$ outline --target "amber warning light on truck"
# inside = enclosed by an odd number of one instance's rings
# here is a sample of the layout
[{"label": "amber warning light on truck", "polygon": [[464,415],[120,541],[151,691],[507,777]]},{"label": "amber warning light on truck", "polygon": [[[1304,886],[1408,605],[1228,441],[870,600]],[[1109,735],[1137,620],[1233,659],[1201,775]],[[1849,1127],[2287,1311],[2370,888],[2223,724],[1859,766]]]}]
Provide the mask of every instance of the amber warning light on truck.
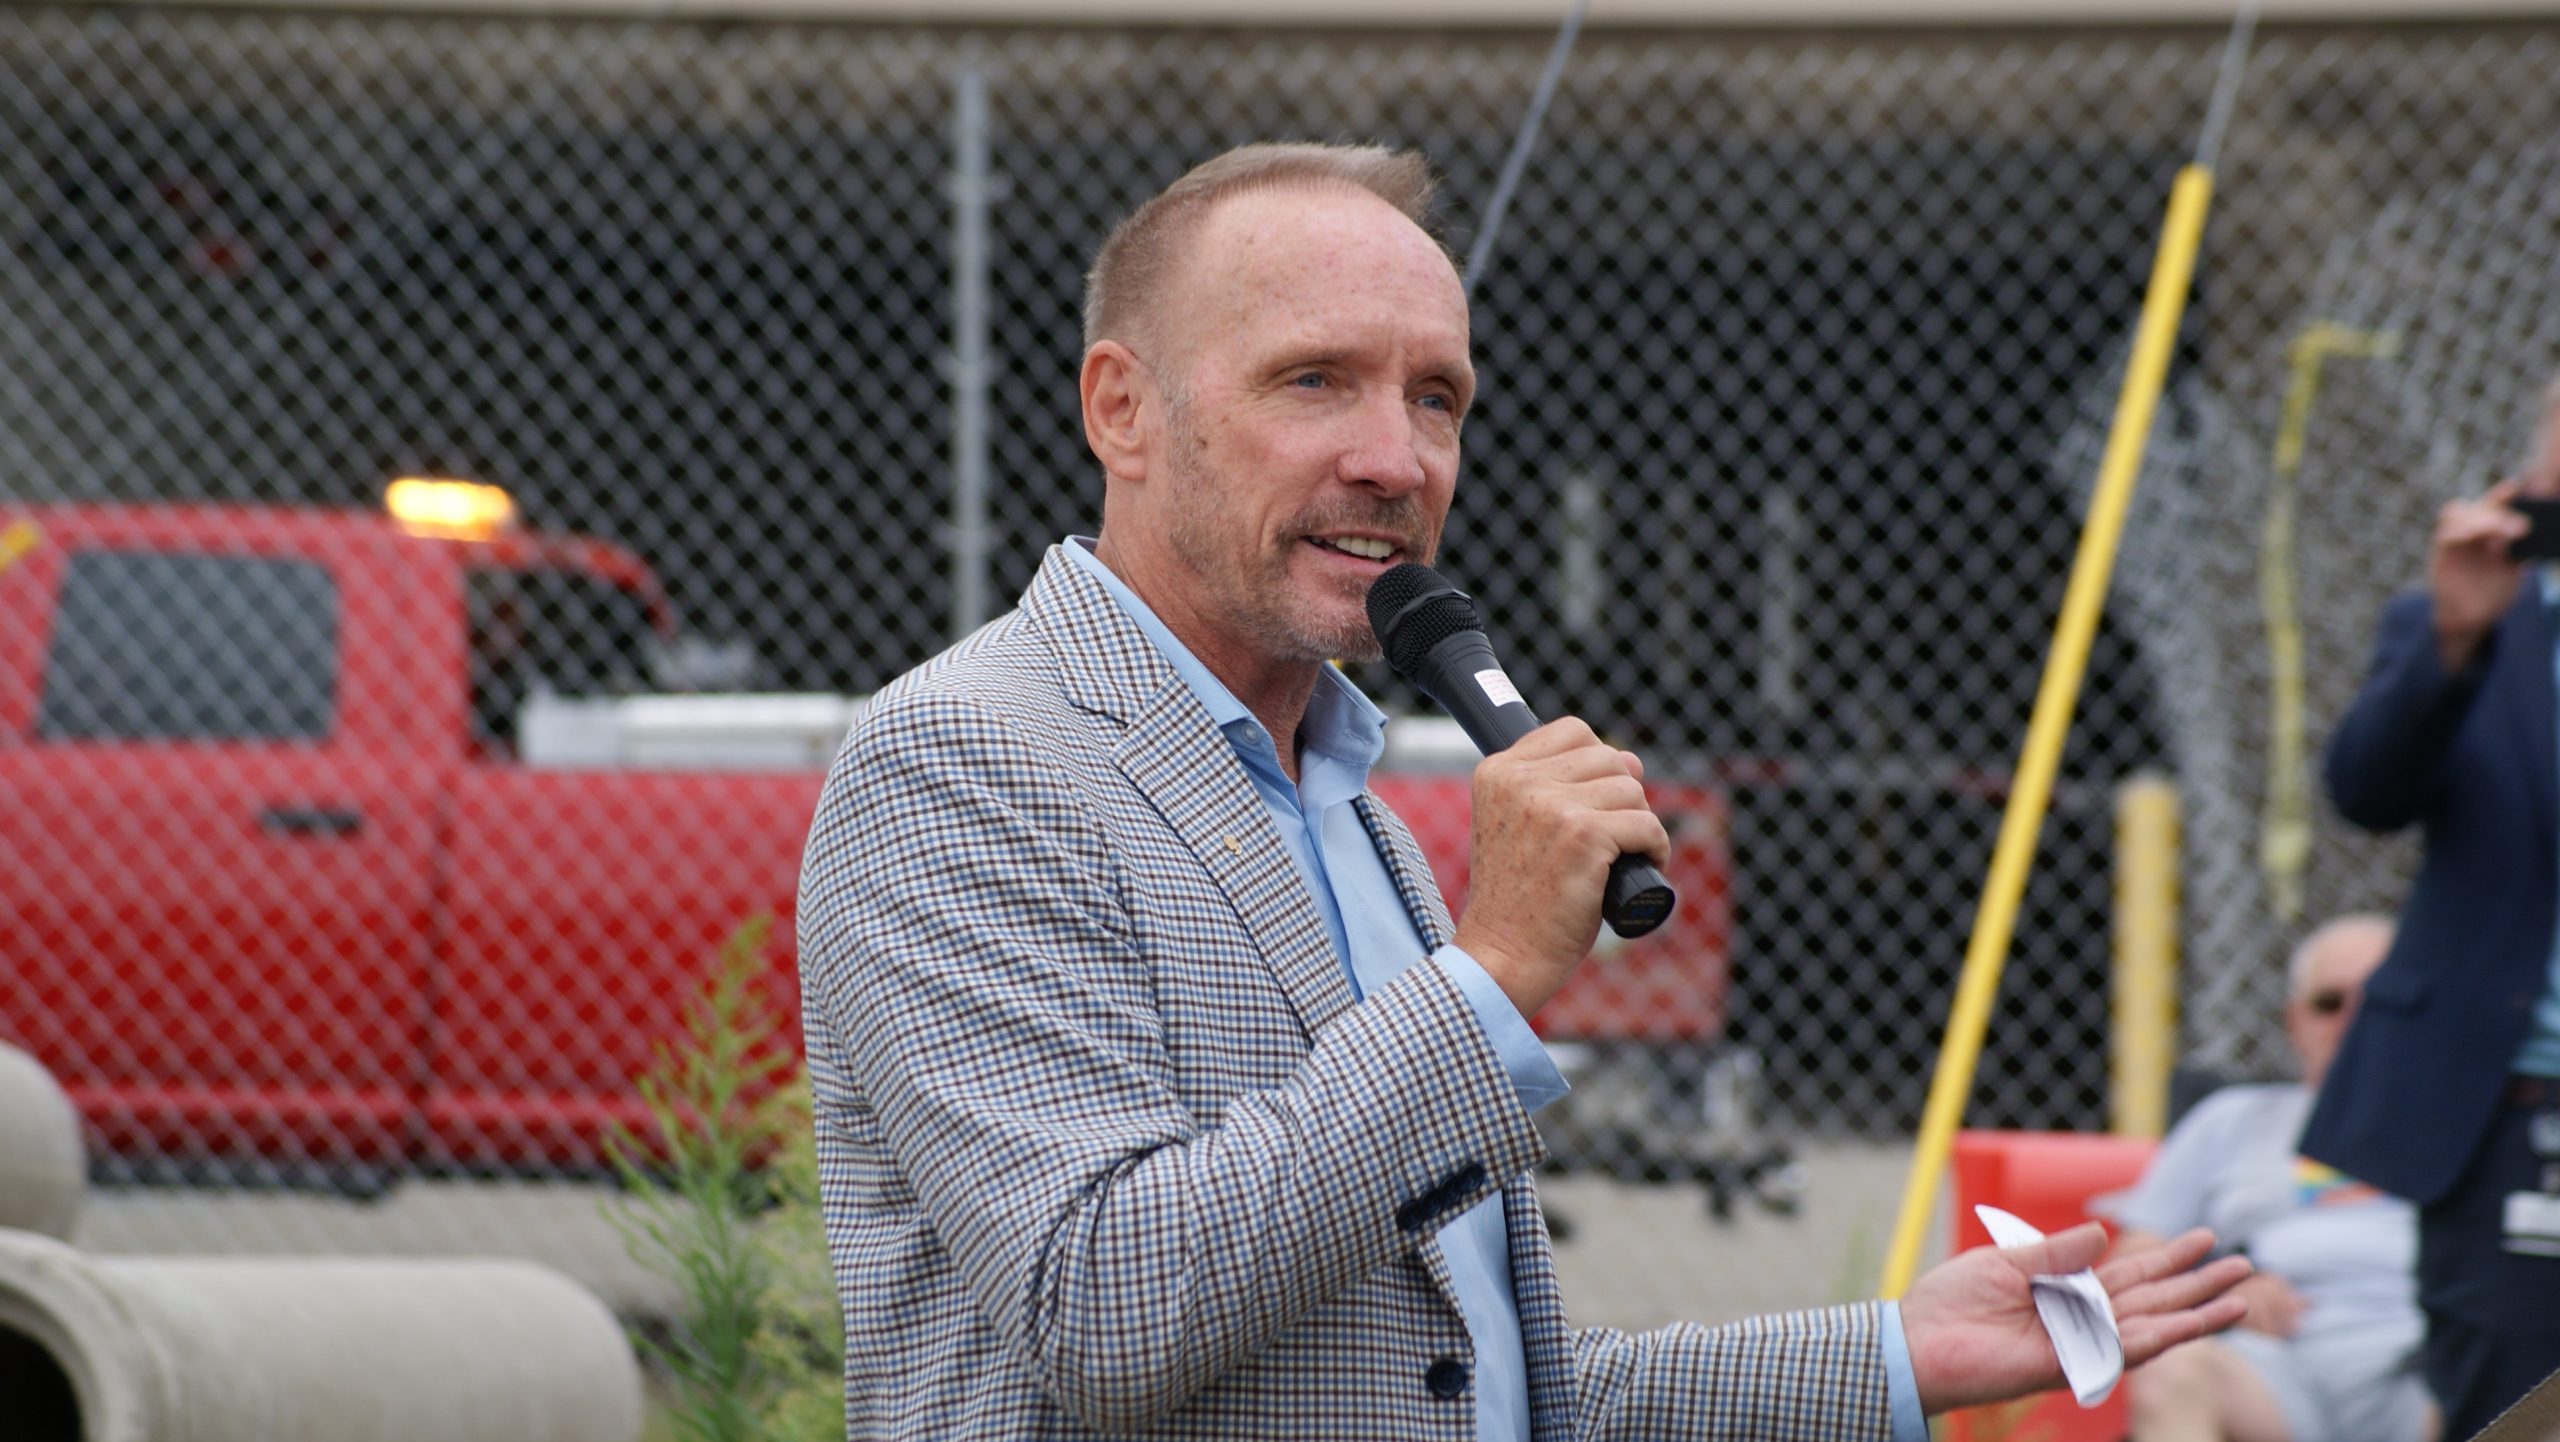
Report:
[{"label": "amber warning light on truck", "polygon": [[21,520],[0,531],[0,571],[5,571],[34,551],[41,542],[41,531],[31,522]]},{"label": "amber warning light on truck", "polygon": [[484,539],[510,530],[518,517],[512,497],[501,487],[457,479],[406,477],[393,480],[385,491],[384,505],[397,524],[414,534],[460,539]]}]

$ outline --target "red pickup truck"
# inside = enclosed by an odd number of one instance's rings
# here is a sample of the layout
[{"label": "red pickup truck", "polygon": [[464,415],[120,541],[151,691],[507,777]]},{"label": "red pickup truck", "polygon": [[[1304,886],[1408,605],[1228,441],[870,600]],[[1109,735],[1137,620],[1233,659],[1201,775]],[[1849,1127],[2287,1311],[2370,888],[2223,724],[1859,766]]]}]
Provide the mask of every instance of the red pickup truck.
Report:
[{"label": "red pickup truck", "polygon": [[[44,1061],[76,1100],[102,1158],[183,1169],[560,1171],[594,1167],[609,1123],[640,1120],[631,1082],[681,1023],[720,944],[753,914],[774,915],[773,994],[794,996],[788,938],[797,868],[822,769],[853,703],[825,722],[827,698],[693,698],[694,720],[730,704],[818,708],[822,733],[798,755],[676,739],[658,754],[598,747],[581,714],[683,701],[646,697],[674,625],[657,582],[638,557],[609,543],[520,532],[426,533],[380,514],[283,507],[0,506],[0,916],[0,1034]],[[1659,933],[1602,955],[1538,1020],[1548,1036],[1641,1046],[1710,1044],[1722,1034],[1729,921],[1721,803],[1711,791],[1663,786],[1656,797],[1675,829],[1681,910]],[[1465,878],[1465,770],[1382,771],[1377,786],[1415,825],[1454,899]]]}]

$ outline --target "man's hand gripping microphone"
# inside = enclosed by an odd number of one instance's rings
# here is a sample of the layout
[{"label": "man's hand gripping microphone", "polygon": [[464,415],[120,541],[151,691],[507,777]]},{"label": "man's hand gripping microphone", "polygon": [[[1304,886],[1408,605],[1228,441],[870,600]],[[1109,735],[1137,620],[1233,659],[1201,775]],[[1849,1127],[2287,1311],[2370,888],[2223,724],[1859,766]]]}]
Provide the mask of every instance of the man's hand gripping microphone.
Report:
[{"label": "man's hand gripping microphone", "polygon": [[[1473,599],[1429,567],[1408,562],[1391,569],[1372,584],[1365,601],[1369,619],[1392,668],[1443,706],[1484,754],[1502,751],[1541,724],[1518,694],[1493,655]],[[1676,899],[1672,886],[1646,856],[1621,854],[1610,867],[1602,903],[1602,918],[1618,936],[1632,938],[1648,934],[1669,917]]]}]

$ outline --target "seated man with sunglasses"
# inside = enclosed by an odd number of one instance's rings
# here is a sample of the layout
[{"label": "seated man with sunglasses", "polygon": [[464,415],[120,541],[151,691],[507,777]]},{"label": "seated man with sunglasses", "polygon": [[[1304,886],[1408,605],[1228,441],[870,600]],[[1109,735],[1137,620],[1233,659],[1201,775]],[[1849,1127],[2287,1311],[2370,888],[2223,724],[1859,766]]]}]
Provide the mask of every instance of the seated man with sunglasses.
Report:
[{"label": "seated man with sunglasses", "polygon": [[2332,920],[2303,941],[2290,960],[2284,1022],[2303,1075],[2300,1084],[2228,1086],[2203,1099],[2174,1127],[2137,1185],[2098,1206],[2123,1226],[2128,1247],[2202,1223],[2252,1258],[2258,1273],[2235,1289],[2251,1307],[2239,1329],[2166,1352],[2127,1379],[2135,1442],[2228,1438],[2230,1442],[2420,1442],[2434,1431],[2433,1409],[2417,1364],[2423,1327],[2414,1292],[2415,1218],[2410,1205],[2298,1154],[2297,1144],[2314,1096],[2369,976],[2388,952],[2394,927],[2386,917],[2355,915]]}]

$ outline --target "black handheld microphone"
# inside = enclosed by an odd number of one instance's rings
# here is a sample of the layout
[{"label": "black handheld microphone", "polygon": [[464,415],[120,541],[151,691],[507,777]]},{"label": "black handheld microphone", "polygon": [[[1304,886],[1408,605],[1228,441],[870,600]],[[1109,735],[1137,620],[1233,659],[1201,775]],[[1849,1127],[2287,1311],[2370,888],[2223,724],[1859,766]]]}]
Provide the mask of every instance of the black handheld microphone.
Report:
[{"label": "black handheld microphone", "polygon": [[[1494,658],[1473,599],[1430,567],[1408,562],[1390,569],[1373,583],[1366,596],[1367,616],[1392,668],[1442,705],[1484,754],[1504,750],[1540,724]],[[1648,858],[1628,853],[1612,862],[1602,903],[1603,918],[1617,935],[1631,939],[1651,932],[1669,917],[1676,899],[1673,888]]]}]

